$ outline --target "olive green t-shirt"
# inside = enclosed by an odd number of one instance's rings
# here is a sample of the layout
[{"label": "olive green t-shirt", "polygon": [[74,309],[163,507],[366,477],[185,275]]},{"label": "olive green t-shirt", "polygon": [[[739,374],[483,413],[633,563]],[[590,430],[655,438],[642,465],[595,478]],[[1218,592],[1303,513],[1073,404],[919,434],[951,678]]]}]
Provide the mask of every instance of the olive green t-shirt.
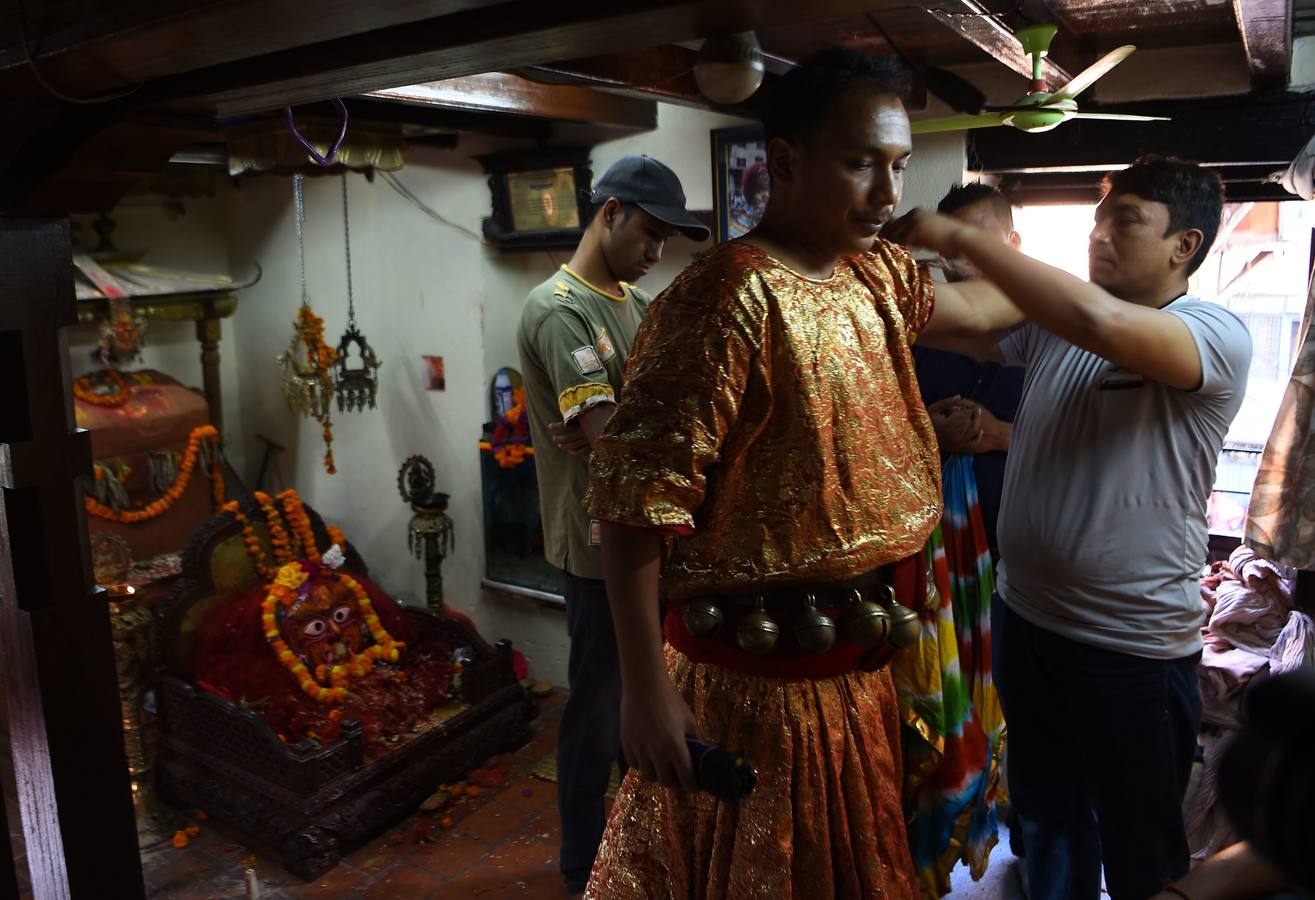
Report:
[{"label": "olive green t-shirt", "polygon": [[582,501],[588,486],[588,460],[573,457],[553,444],[548,427],[552,421],[570,422],[592,406],[618,401],[624,369],[636,331],[651,298],[629,284],[622,284],[623,295],[610,295],[598,289],[563,265],[560,271],[532,290],[522,313],[518,343],[537,474],[547,561],[577,577],[601,579],[603,574],[599,542],[600,526],[583,511]]}]

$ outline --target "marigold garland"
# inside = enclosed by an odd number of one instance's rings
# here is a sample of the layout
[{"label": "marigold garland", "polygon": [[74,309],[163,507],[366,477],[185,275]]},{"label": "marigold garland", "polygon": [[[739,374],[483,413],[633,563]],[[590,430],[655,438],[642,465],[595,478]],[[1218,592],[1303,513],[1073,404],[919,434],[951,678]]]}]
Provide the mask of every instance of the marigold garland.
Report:
[{"label": "marigold garland", "polygon": [[[149,520],[169,510],[181,497],[186,490],[200,453],[202,441],[212,442],[211,462],[212,500],[218,505],[224,495],[220,454],[216,446],[219,436],[217,429],[210,425],[203,425],[192,430],[178,473],[173,485],[158,498],[140,509],[119,512],[91,497],[85,498],[85,507],[88,514],[112,521],[129,524]],[[97,470],[97,478],[103,477],[103,471]]]},{"label": "marigold garland", "polygon": [[397,663],[406,644],[394,640],[383,626],[373,607],[368,594],[358,581],[343,573],[336,572],[332,575],[352,594],[375,644],[346,662],[329,666],[321,665],[312,673],[282,639],[278,629],[277,616],[280,607],[286,608],[296,601],[298,590],[311,575],[302,561],[296,561],[281,567],[272,582],[262,608],[262,622],[264,634],[282,665],[293,675],[303,692],[319,703],[336,704],[346,700],[351,679],[365,677],[378,661]]},{"label": "marigold garland", "polygon": [[[108,408],[116,408],[124,405],[131,394],[127,381],[120,372],[110,367],[99,372],[90,373],[73,380],[73,395],[79,400],[92,405]],[[102,394],[95,391],[97,381],[111,385],[115,390],[109,394]]]},{"label": "marigold garland", "polygon": [[[331,373],[338,358],[336,350],[325,343],[323,319],[315,314],[310,305],[305,303],[299,308],[296,327],[300,333],[306,350],[307,362],[317,372],[321,384],[320,389],[324,395],[331,395],[333,391]],[[325,405],[326,412],[313,411],[312,415],[321,425],[326,448],[324,463],[327,474],[336,474],[336,467],[332,450],[333,435],[330,416]]]},{"label": "marigold garland", "polygon": [[[302,546],[300,556],[317,563],[320,559],[310,520],[295,489],[288,489],[278,495],[283,507],[286,520]],[[335,528],[330,532],[331,536],[335,533],[342,540],[332,540],[345,550],[346,544],[341,532]]]}]

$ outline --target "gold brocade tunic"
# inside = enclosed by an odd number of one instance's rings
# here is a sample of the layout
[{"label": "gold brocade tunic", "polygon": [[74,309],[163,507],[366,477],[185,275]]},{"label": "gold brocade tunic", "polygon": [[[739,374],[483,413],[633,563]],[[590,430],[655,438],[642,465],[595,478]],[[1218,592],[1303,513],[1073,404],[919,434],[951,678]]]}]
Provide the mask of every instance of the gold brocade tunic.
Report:
[{"label": "gold brocade tunic", "polygon": [[941,515],[940,463],[934,432],[917,390],[910,344],[931,317],[935,287],[904,249],[879,239],[870,253],[842,261],[830,278],[820,282],[797,274],[759,249],[744,243],[721,244],[687,269],[653,302],[635,340],[618,409],[592,452],[591,485],[585,507],[598,519],[631,526],[663,526],[685,532],[673,542],[664,570],[667,595],[676,600],[702,594],[738,593],[761,586],[839,580],[866,572],[919,551]]}]

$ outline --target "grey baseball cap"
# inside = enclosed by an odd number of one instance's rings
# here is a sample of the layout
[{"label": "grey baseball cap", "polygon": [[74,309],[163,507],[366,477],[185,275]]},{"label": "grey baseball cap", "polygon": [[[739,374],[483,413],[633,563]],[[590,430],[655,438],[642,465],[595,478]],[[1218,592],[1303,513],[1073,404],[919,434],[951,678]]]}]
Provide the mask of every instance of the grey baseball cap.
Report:
[{"label": "grey baseball cap", "polygon": [[621,157],[608,168],[594,186],[591,196],[591,203],[599,204],[614,196],[620,203],[633,204],[663,222],[677,229],[691,240],[704,241],[710,237],[710,229],[685,209],[686,199],[679,179],[669,167],[645,154]]}]

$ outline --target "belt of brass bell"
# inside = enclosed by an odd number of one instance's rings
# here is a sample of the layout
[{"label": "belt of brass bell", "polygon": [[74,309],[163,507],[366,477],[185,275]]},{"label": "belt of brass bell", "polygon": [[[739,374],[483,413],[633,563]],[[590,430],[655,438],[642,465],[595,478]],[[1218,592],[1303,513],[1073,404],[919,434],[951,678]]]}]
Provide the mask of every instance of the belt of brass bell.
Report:
[{"label": "belt of brass bell", "polygon": [[806,651],[814,654],[825,654],[834,644],[836,636],[836,626],[833,620],[816,609],[816,597],[811,593],[804,596],[805,610],[795,619],[793,630],[797,643]]},{"label": "belt of brass bell", "polygon": [[889,597],[887,608],[891,621],[890,639],[892,644],[898,648],[905,649],[916,645],[920,639],[921,633],[921,624],[916,613],[896,601],[893,588],[887,586]]},{"label": "belt of brass bell", "polygon": [[891,617],[881,605],[872,601],[863,599],[862,593],[856,589],[850,591],[851,601],[839,620],[842,633],[847,640],[868,647],[877,647],[886,640],[891,630]]},{"label": "belt of brass bell", "polygon": [[698,598],[686,602],[682,610],[682,622],[687,633],[697,639],[709,638],[716,634],[724,622],[724,615],[717,603],[705,598]]},{"label": "belt of brass bell", "polygon": [[755,599],[755,609],[741,617],[736,629],[737,643],[742,650],[751,654],[764,655],[771,653],[778,640],[780,629],[777,624],[765,610],[765,597],[759,594]]}]

